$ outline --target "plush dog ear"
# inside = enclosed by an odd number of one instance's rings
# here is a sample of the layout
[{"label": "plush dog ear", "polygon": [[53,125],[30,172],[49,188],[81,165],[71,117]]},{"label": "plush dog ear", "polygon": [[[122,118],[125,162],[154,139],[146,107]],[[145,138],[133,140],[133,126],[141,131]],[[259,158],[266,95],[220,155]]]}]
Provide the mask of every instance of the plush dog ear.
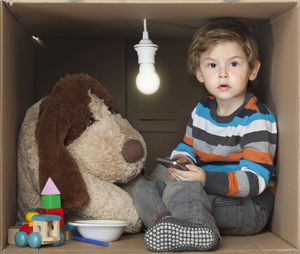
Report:
[{"label": "plush dog ear", "polygon": [[51,177],[61,193],[62,208],[78,208],[83,206],[89,199],[89,197],[85,183],[83,180],[77,164],[75,160],[67,150],[65,145],[65,141],[70,127],[70,116],[66,106],[62,98],[58,96],[48,95],[43,101],[40,106],[39,119],[36,128],[35,134],[38,146],[39,166],[39,175],[40,191],[44,186],[48,178]]}]

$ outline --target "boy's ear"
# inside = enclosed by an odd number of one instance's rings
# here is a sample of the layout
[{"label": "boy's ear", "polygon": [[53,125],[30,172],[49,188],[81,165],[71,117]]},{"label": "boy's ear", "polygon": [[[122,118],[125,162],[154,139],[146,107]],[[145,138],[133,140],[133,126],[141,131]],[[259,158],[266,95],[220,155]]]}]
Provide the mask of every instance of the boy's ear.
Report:
[{"label": "boy's ear", "polygon": [[254,63],[252,70],[250,71],[249,78],[250,81],[254,81],[256,78],[261,65],[259,60],[255,60]]},{"label": "boy's ear", "polygon": [[200,68],[196,69],[195,73],[197,80],[201,83],[203,83],[204,82],[201,71],[200,72]]}]

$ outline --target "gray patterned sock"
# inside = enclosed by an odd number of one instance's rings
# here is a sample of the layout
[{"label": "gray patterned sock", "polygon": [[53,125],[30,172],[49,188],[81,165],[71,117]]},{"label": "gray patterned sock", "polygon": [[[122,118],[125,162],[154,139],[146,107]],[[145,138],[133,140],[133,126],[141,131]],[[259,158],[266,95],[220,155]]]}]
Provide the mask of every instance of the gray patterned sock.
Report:
[{"label": "gray patterned sock", "polygon": [[146,245],[150,250],[160,252],[168,252],[191,251],[206,251],[215,249],[218,245],[219,241],[219,237],[213,230],[208,227],[202,225],[184,221],[178,219],[173,217],[166,217],[147,230],[145,234],[144,239]]}]

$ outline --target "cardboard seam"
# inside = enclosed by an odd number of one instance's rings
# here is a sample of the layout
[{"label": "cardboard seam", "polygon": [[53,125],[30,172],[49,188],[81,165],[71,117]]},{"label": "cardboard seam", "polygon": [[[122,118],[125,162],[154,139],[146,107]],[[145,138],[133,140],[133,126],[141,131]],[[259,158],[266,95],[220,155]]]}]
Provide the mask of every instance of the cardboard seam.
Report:
[{"label": "cardboard seam", "polygon": [[31,32],[25,24],[24,25],[20,17],[17,15],[12,7],[13,3],[13,0],[0,0],[1,1],[6,1],[4,2],[3,3],[14,17],[18,23],[22,25],[23,28],[27,33],[31,35],[33,34],[32,31]]},{"label": "cardboard seam", "polygon": [[14,4],[13,3],[13,0],[1,0],[4,2],[10,5]]},{"label": "cardboard seam", "polygon": [[16,15],[13,9],[14,8],[11,8],[13,4],[13,0],[0,0],[10,11],[15,18],[20,22],[20,18]]},{"label": "cardboard seam", "polygon": [[270,20],[276,19],[276,18],[281,16],[291,11],[295,8],[298,8],[297,5],[298,7],[298,3],[297,2],[293,2],[292,1],[291,6],[285,8],[277,12],[271,16],[270,15]]}]

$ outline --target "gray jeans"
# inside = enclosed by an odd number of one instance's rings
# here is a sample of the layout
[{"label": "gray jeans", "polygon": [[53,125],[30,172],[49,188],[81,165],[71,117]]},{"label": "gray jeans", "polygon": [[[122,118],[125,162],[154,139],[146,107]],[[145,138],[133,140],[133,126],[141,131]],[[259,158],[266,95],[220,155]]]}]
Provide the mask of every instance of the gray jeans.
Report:
[{"label": "gray jeans", "polygon": [[133,190],[132,195],[134,205],[142,221],[147,229],[151,227],[159,214],[168,213],[172,216],[182,220],[186,220],[212,228],[216,233],[226,235],[248,235],[255,234],[264,229],[268,221],[268,212],[250,198],[236,198],[219,196],[207,194],[201,184],[197,182],[179,181],[167,181],[153,180],[151,181],[143,181],[138,183]]}]

